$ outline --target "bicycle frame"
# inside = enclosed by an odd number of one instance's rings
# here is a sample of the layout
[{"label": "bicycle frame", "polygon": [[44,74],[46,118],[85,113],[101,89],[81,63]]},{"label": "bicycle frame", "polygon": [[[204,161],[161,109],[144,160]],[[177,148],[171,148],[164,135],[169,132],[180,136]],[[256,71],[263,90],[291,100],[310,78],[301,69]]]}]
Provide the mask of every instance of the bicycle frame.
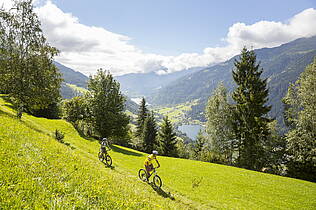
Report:
[{"label": "bicycle frame", "polygon": [[152,175],[156,175],[157,173],[156,169],[155,167],[149,175],[148,180],[151,176],[152,178]]}]

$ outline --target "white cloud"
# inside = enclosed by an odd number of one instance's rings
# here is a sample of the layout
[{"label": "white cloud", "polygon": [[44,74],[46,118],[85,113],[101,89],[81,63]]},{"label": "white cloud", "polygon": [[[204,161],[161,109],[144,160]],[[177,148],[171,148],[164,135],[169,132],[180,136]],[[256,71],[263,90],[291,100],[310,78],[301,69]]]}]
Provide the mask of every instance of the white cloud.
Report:
[{"label": "white cloud", "polygon": [[301,37],[307,37],[316,35],[316,30],[315,26],[316,20],[316,10],[311,8],[307,9],[291,18],[287,24],[286,23],[269,21],[262,21],[255,23],[251,25],[247,25],[243,23],[237,23],[230,27],[226,40],[230,45],[236,46],[251,45],[255,48],[268,47],[274,47]]},{"label": "white cloud", "polygon": [[11,8],[12,8],[14,2],[10,0],[0,0],[0,8],[2,8],[2,7],[7,10]]},{"label": "white cloud", "polygon": [[226,42],[226,46],[213,48],[209,47],[205,48],[202,54],[192,53],[186,53],[176,56],[163,56],[155,54],[146,54],[136,47],[129,43],[130,38],[127,36],[111,32],[103,28],[92,26],[87,26],[80,23],[78,19],[71,14],[64,12],[48,0],[43,6],[37,7],[36,11],[40,18],[43,30],[49,42],[54,46],[58,48],[61,52],[57,60],[66,65],[87,74],[94,74],[98,68],[108,69],[115,75],[136,72],[148,72],[153,71],[161,73],[168,73],[198,66],[205,66],[223,61],[239,53],[242,47],[245,46],[256,48],[269,47],[274,47],[301,37],[307,37],[316,35],[316,10],[311,8],[303,11],[285,22],[262,21],[249,25],[242,23],[236,23],[229,28],[227,36],[222,39]]}]

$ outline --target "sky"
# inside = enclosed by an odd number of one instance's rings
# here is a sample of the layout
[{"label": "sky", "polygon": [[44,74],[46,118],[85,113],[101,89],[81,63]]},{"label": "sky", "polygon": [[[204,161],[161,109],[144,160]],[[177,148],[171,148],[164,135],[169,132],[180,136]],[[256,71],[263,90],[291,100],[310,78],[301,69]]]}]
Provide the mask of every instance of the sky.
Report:
[{"label": "sky", "polygon": [[[106,0],[34,0],[35,11],[41,21],[44,34],[51,45],[57,47],[60,51],[57,61],[69,67],[88,75],[93,74],[100,68],[110,70],[112,74],[119,75],[130,73],[140,73],[153,71],[159,74],[164,74],[179,71],[193,67],[204,67],[224,61],[239,53],[243,46],[255,49],[265,47],[274,47],[302,37],[308,37],[316,35],[316,0],[267,0],[263,1],[247,0],[222,0],[218,1],[210,0]],[[2,2],[11,0],[0,0]]]}]

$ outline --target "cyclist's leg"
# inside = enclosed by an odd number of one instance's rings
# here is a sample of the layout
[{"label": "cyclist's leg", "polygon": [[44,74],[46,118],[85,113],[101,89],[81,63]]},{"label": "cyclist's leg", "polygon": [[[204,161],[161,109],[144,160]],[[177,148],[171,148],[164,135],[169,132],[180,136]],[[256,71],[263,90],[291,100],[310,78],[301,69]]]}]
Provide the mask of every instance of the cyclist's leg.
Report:
[{"label": "cyclist's leg", "polygon": [[149,165],[145,165],[146,171],[147,173],[147,177],[148,179],[151,175],[151,171],[153,170],[153,165],[151,164],[147,164]]}]

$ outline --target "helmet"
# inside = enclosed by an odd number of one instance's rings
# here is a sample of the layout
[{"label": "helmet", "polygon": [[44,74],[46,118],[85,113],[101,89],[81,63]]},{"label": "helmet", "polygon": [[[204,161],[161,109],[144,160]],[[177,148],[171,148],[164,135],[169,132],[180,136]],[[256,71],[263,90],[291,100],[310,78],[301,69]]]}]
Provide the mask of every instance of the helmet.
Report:
[{"label": "helmet", "polygon": [[152,154],[158,155],[158,151],[154,150],[153,149]]},{"label": "helmet", "polygon": [[106,141],[107,139],[106,138],[102,138],[102,141]]}]

